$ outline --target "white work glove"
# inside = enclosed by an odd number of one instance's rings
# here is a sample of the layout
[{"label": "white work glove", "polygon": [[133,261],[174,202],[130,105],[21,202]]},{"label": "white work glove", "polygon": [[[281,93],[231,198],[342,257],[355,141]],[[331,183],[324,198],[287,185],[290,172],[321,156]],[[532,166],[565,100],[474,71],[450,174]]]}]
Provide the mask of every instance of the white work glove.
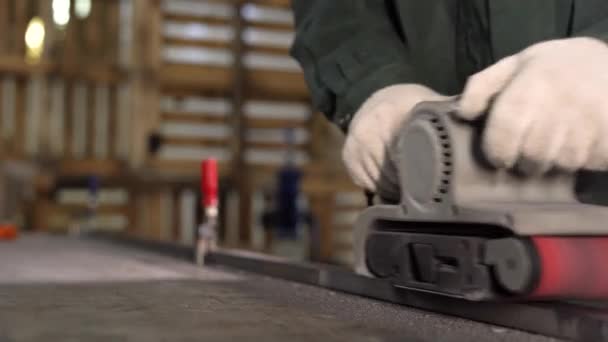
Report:
[{"label": "white work glove", "polygon": [[515,55],[505,58],[483,71],[470,77],[460,100],[460,116],[465,119],[476,119],[489,109],[482,146],[486,156],[497,167],[511,168],[527,165],[522,171],[543,173],[554,167],[572,172],[579,169],[608,170],[608,44],[592,38],[571,38],[544,42],[533,45]]},{"label": "white work glove", "polygon": [[399,198],[400,193],[396,169],[388,155],[388,149],[396,137],[402,124],[408,119],[411,109],[421,101],[438,101],[447,98],[422,85],[412,84],[401,84],[387,87],[377,91],[367,99],[354,116],[350,124],[342,152],[343,160],[348,171],[354,182],[367,190],[378,194],[381,198],[394,200]]}]

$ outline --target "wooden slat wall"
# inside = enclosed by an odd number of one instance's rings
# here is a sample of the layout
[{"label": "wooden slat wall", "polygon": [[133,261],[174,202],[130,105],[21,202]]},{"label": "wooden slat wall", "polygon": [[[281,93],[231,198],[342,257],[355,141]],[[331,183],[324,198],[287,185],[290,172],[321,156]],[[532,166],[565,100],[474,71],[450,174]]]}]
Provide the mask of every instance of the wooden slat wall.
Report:
[{"label": "wooden slat wall", "polygon": [[[197,222],[196,179],[200,159],[212,156],[221,160],[222,176],[230,179],[238,206],[237,239],[241,246],[251,246],[251,224],[258,213],[253,212],[251,201],[253,194],[273,179],[276,169],[290,160],[307,172],[328,162],[317,155],[324,147],[319,137],[319,115],[311,112],[308,93],[299,66],[287,55],[293,36],[293,26],[288,0],[93,0],[91,16],[76,20],[72,3],[72,18],[66,27],[57,27],[50,22],[52,7],[42,1],[0,0],[0,30],[7,33],[0,44],[0,150],[2,157],[47,159],[55,162],[58,178],[81,178],[93,175],[101,176],[104,188],[111,185],[127,192],[129,200],[126,204],[104,204],[98,210],[100,214],[117,214],[125,216],[129,233],[149,239],[167,239],[191,244]],[[335,246],[346,246],[331,226],[349,227],[334,221],[332,210],[342,211],[334,199],[342,189],[329,180],[323,189],[307,192],[312,206],[323,224],[322,259],[331,262]],[[46,21],[47,37],[43,58],[36,64],[25,63],[24,33],[28,22],[34,14]],[[87,204],[54,204],[49,197],[37,206],[47,216],[76,216]],[[148,153],[148,139],[152,133],[159,133],[164,143],[156,155]],[[188,176],[171,177],[178,171]],[[52,220],[38,219],[41,225]]]},{"label": "wooden slat wall", "polygon": [[[235,89],[242,88],[244,106],[255,111],[261,100],[266,107],[285,105],[286,111],[269,119],[257,112],[245,121],[245,125],[253,130],[252,134],[259,133],[261,129],[272,130],[276,136],[284,128],[295,128],[299,138],[307,128],[307,119],[300,120],[300,109],[296,109],[296,120],[291,120],[289,111],[294,105],[307,106],[308,96],[301,73],[296,63],[287,54],[293,35],[291,14],[287,8],[263,6],[251,2],[238,7],[229,1],[208,1],[175,0],[163,2],[163,65],[161,71],[161,83],[163,98],[169,106],[163,106],[162,126],[178,119],[186,125],[189,119],[181,113],[179,107],[199,101],[226,102],[227,113],[205,113],[203,108],[200,112],[193,111],[190,122],[194,125],[224,125],[232,127],[217,129],[230,131],[235,125],[236,118],[230,116],[237,111],[232,102]],[[172,148],[167,149],[172,152],[178,150],[177,145],[187,145],[191,153],[195,151],[193,143],[198,147],[199,155],[216,155],[221,160],[230,160],[238,152],[233,149],[234,142],[227,138],[211,140],[201,137],[200,141],[170,137],[167,140]],[[286,143],[276,140],[268,144],[263,142],[252,143],[251,151],[242,151],[253,156],[248,158],[256,160],[264,159],[265,150],[272,152]],[[234,64],[238,58],[246,68],[242,84],[236,84]],[[243,15],[244,26],[240,35],[233,23],[236,15]],[[234,48],[234,39],[243,39],[244,48],[241,55],[236,55]],[[278,160],[262,161],[256,163],[276,166]],[[300,160],[306,160],[303,151],[295,152]],[[216,148],[224,143],[230,154]],[[171,163],[158,161],[166,166]],[[217,114],[222,114],[222,119],[218,118]],[[186,164],[177,162],[180,167]],[[171,160],[179,159],[172,156]]]},{"label": "wooden slat wall", "polygon": [[97,197],[97,206],[92,216],[89,207],[91,199],[87,187],[68,187],[59,190],[55,198],[51,200],[40,200],[37,206],[39,213],[36,225],[38,229],[42,228],[46,230],[61,231],[79,229],[87,229],[117,231],[125,231],[130,224],[129,215],[130,207],[129,203],[130,199],[129,193],[126,189],[118,187],[102,187],[99,191]]},{"label": "wooden slat wall", "polygon": [[[164,138],[165,146],[151,161],[163,171],[186,170],[197,172],[199,160],[204,156],[217,156],[224,164],[224,175],[232,177],[238,199],[238,232],[228,234],[237,237],[237,245],[250,246],[251,238],[250,224],[259,214],[252,209],[251,197],[262,187],[273,181],[276,170],[289,159],[305,170],[314,167],[315,149],[324,149],[316,131],[319,114],[313,115],[309,103],[309,96],[299,67],[287,53],[293,38],[293,23],[288,1],[220,1],[166,0],[162,2],[163,33],[162,64],[160,71],[161,103],[161,115],[159,130]],[[331,212],[333,196],[340,189],[333,189],[328,181],[327,190],[311,194],[311,206],[320,210],[317,214],[326,218],[323,225],[324,236],[323,259],[330,262],[334,244],[331,233],[333,216]],[[347,177],[342,173],[338,177]]]},{"label": "wooden slat wall", "polygon": [[[54,174],[53,178],[60,180],[65,178],[114,175],[123,172],[122,164],[129,156],[129,131],[120,128],[122,120],[117,116],[125,110],[118,100],[118,89],[124,87],[126,80],[117,67],[119,0],[93,0],[91,14],[85,18],[75,18],[73,2],[70,22],[64,27],[57,26],[53,21],[51,1],[0,0],[0,29],[4,33],[0,46],[0,118],[1,158],[10,158],[24,160],[45,160],[51,163],[43,170]],[[40,60],[25,62],[24,34],[29,20],[36,16],[45,22],[45,38],[44,51]],[[54,217],[69,216],[86,207],[86,203],[65,205],[53,202],[50,198],[41,199],[36,211],[45,215],[36,218],[39,228],[51,223]],[[128,202],[118,207],[99,207],[100,219],[110,213],[127,215]]]},{"label": "wooden slat wall", "polygon": [[[289,158],[302,167],[309,162],[310,120],[311,115],[308,103],[308,93],[298,66],[287,54],[293,35],[292,16],[286,3],[251,1],[216,1],[166,0],[161,2],[162,16],[162,61],[160,71],[161,112],[158,131],[163,138],[163,148],[149,160],[162,172],[197,172],[200,160],[205,157],[216,157],[222,164],[223,174],[234,179],[239,195],[240,241],[247,246],[250,240],[249,223],[252,217],[251,198],[255,188],[260,186]],[[291,129],[293,144],[288,144],[287,129]]]},{"label": "wooden slat wall", "polygon": [[331,252],[328,257],[329,261],[340,264],[347,265],[353,265],[354,261],[354,225],[358,216],[366,206],[366,200],[363,191],[354,187],[351,190],[346,189],[335,191],[333,198],[333,203],[334,209],[332,212],[331,226],[332,236],[330,240],[330,248]]},{"label": "wooden slat wall", "polygon": [[6,153],[15,157],[32,157],[50,154],[59,159],[68,161],[92,159],[114,161],[125,156],[116,154],[117,148],[114,143],[119,131],[117,114],[118,110],[116,91],[119,83],[100,79],[80,77],[64,77],[57,73],[14,73],[0,70],[0,81],[2,90],[0,112],[0,125]]},{"label": "wooden slat wall", "polygon": [[[59,29],[52,22],[46,22],[47,33],[58,30],[72,31],[79,30],[91,33],[76,40],[78,47],[72,59],[57,51],[64,46],[53,41],[46,42],[46,49],[56,53],[43,55],[43,59],[33,65],[24,61],[23,43],[25,28],[30,17],[37,16],[50,21],[52,8],[47,3],[10,0],[1,0],[0,5],[0,25],[8,26],[10,34],[5,35],[0,53],[0,81],[3,92],[0,108],[0,125],[8,154],[18,157],[30,157],[48,153],[59,159],[93,159],[112,160],[117,159],[113,142],[118,133],[117,105],[117,88],[125,81],[116,67],[117,22],[114,18],[118,17],[118,0],[93,0],[93,9],[89,18],[83,19],[72,19],[66,28]],[[63,64],[74,59],[79,61],[79,65]],[[105,42],[100,43],[101,36]]]},{"label": "wooden slat wall", "polygon": [[162,170],[173,171],[177,169],[197,172],[201,158],[216,157],[224,165],[231,162],[234,152],[233,105],[230,96],[233,88],[231,67],[234,57],[231,49],[234,33],[231,20],[236,15],[234,5],[218,2],[176,0],[178,1],[162,1],[162,33],[161,102],[161,112],[159,132],[163,138],[163,147],[152,159],[153,164]]},{"label": "wooden slat wall", "polygon": [[258,218],[260,213],[253,210],[252,197],[257,191],[274,181],[274,175],[278,168],[289,163],[305,168],[309,161],[311,111],[308,101],[308,94],[299,65],[287,54],[294,37],[292,15],[288,7],[275,4],[265,4],[253,1],[243,1],[239,12],[242,17],[242,23],[239,37],[242,47],[239,51],[242,62],[244,75],[241,87],[243,95],[240,119],[242,146],[239,157],[242,161],[238,169],[243,169],[239,184],[239,234],[241,244],[250,245],[252,236],[250,223]]}]

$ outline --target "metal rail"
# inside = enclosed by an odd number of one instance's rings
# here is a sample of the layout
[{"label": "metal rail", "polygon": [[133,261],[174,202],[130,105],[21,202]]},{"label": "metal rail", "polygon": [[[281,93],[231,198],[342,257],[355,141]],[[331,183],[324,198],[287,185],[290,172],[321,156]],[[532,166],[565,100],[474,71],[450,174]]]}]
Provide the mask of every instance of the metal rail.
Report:
[{"label": "metal rail", "polygon": [[[582,341],[608,341],[608,303],[583,303],[545,302],[529,303],[507,302],[474,302],[427,293],[397,289],[384,280],[362,276],[343,268],[325,265],[299,263],[256,253],[231,250],[219,250],[208,255],[206,260],[210,265],[231,268],[281,279],[322,287],[328,289],[403,305],[428,311],[526,331],[558,338]],[[112,240],[183,258],[192,258],[193,249],[157,242],[147,242],[113,237]]]}]

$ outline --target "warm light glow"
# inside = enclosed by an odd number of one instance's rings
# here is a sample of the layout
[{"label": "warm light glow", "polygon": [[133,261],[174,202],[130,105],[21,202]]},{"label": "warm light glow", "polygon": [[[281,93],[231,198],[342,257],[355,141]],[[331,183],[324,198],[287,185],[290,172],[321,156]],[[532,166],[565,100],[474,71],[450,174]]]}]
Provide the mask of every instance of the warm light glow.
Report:
[{"label": "warm light glow", "polygon": [[53,16],[53,21],[59,26],[63,26],[67,25],[70,19],[70,0],[53,0],[52,4]]},{"label": "warm light glow", "polygon": [[28,59],[38,60],[41,56],[43,51],[44,45],[45,33],[45,29],[43,20],[39,17],[35,17],[30,20],[25,33],[25,41],[27,49],[27,55]]},{"label": "warm light glow", "polygon": [[92,5],[92,1],[90,0],[75,0],[75,4],[74,11],[77,18],[83,19],[89,16],[91,11]]}]

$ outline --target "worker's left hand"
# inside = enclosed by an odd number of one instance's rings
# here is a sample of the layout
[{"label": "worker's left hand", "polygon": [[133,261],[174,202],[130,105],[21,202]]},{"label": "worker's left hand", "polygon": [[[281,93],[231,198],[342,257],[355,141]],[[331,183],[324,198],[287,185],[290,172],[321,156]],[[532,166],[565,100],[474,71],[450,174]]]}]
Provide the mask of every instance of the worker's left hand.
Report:
[{"label": "worker's left hand", "polygon": [[608,170],[608,45],[600,40],[589,38],[569,38],[535,44],[515,55],[503,59],[494,65],[469,78],[460,101],[460,116],[465,119],[474,119],[482,115],[489,109],[483,140],[483,150],[490,161],[498,167],[510,168],[521,165],[533,165],[534,172],[545,172],[552,168],[574,171],[579,169]]}]

